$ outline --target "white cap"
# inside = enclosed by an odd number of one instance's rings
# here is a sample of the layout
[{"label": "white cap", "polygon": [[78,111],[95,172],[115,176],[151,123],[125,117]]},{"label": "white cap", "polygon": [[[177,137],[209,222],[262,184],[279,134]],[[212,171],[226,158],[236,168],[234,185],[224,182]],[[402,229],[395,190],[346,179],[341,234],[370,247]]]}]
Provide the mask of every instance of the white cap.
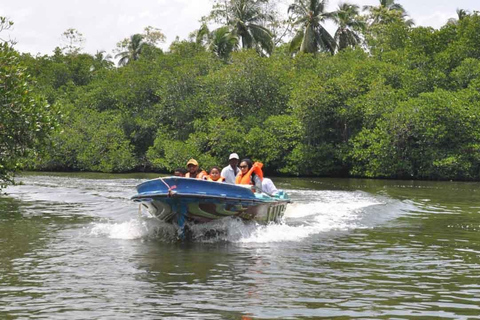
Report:
[{"label": "white cap", "polygon": [[237,153],[232,153],[231,155],[230,153],[229,160],[234,159],[240,160],[239,159],[239,157]]}]

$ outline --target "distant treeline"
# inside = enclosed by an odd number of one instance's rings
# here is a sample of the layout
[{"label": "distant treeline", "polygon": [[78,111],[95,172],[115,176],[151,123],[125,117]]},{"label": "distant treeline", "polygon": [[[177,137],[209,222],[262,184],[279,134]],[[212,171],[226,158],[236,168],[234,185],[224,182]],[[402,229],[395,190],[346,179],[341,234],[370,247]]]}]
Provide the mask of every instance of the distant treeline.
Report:
[{"label": "distant treeline", "polygon": [[[111,172],[146,171],[171,172],[194,157],[205,170],[214,165],[225,165],[231,152],[263,162],[267,174],[311,176],[476,180],[480,179],[480,14],[459,11],[459,18],[448,22],[439,30],[414,26],[403,11],[392,9],[375,21],[373,6],[368,15],[358,18],[361,26],[354,32],[359,42],[351,43],[333,35],[331,45],[308,42],[308,26],[298,23],[290,43],[261,46],[258,41],[249,46],[242,35],[226,25],[212,32],[199,29],[190,40],[172,42],[167,53],[144,41],[148,35],[134,35],[124,43],[125,51],[120,53],[121,66],[117,67],[102,53],[91,55],[72,50],[56,49],[53,55],[39,56],[19,55],[21,62],[36,81],[36,87],[60,115],[58,125],[43,153],[30,153],[25,166],[37,170],[73,170]],[[225,32],[222,52],[214,40],[223,27]],[[290,11],[300,17],[299,8],[292,5]]]}]

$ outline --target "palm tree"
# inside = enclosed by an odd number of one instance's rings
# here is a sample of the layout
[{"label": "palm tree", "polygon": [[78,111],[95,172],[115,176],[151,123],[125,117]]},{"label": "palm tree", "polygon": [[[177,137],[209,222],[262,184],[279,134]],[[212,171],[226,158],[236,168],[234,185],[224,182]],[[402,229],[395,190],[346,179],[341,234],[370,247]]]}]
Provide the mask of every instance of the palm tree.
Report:
[{"label": "palm tree", "polygon": [[406,17],[408,16],[405,9],[401,4],[395,3],[395,0],[379,0],[380,4],[376,6],[367,5],[362,8],[365,10],[369,10],[371,19],[371,24],[386,24],[394,21],[399,14],[401,19],[405,21],[406,24],[410,26],[414,24],[413,20],[409,19],[407,21]]},{"label": "palm tree", "polygon": [[196,43],[203,46],[207,46],[209,41],[210,35],[210,31],[206,23],[203,23],[199,29],[190,34],[190,38],[194,38]]},{"label": "palm tree", "polygon": [[238,48],[238,37],[229,30],[231,29],[227,26],[221,27],[211,32],[206,24],[202,24],[199,30],[198,30],[191,36],[195,38],[196,43],[205,47],[206,49],[225,61],[230,57],[231,52]]},{"label": "palm tree", "polygon": [[271,32],[263,25],[271,18],[269,14],[264,12],[262,5],[265,1],[261,0],[225,0],[215,5],[208,19],[213,20],[218,23],[222,23],[230,28],[230,32],[238,38],[242,48],[253,48],[262,53],[270,54],[274,46]]},{"label": "palm tree", "polygon": [[97,50],[96,54],[94,55],[94,59],[95,69],[100,68],[109,68],[114,66],[114,63],[111,61],[112,57],[110,54],[105,54],[107,53],[103,50],[99,51]]},{"label": "palm tree", "polygon": [[333,54],[335,50],[335,41],[325,28],[321,25],[327,20],[332,18],[332,14],[325,12],[326,0],[295,0],[295,2],[288,7],[288,12],[291,13],[294,19],[293,25],[297,27],[297,31],[290,44],[290,50],[293,52],[297,51],[309,53],[315,53],[320,50],[329,52]]},{"label": "palm tree", "polygon": [[207,49],[220,58],[226,61],[229,57],[232,51],[238,47],[238,37],[230,31],[227,26],[221,27],[217,29],[210,33],[210,37]]},{"label": "palm tree", "polygon": [[359,7],[360,6],[346,3],[339,3],[338,10],[333,13],[333,18],[334,22],[339,26],[335,33],[334,38],[336,45],[338,51],[342,50],[348,47],[354,47],[362,42],[359,32],[364,31],[365,29],[365,22],[359,19]]},{"label": "palm tree", "polygon": [[232,11],[230,17],[231,21],[230,22],[233,27],[233,32],[240,40],[243,48],[257,48],[257,50],[264,51],[269,54],[273,51],[273,44],[272,35],[269,30],[261,24],[266,20],[267,16],[261,11],[263,11],[259,1],[245,0],[232,0]]},{"label": "palm tree", "polygon": [[456,25],[460,21],[466,17],[470,15],[470,14],[467,10],[463,9],[458,9],[457,7],[456,13],[458,18],[450,18],[447,23]]},{"label": "palm tree", "polygon": [[467,10],[463,9],[457,9],[456,11],[458,18],[458,20],[461,20],[466,17],[470,15],[470,14]]},{"label": "palm tree", "polygon": [[114,58],[121,58],[118,62],[118,66],[123,66],[127,64],[131,61],[138,60],[141,54],[143,47],[145,43],[144,41],[144,36],[140,34],[135,34],[130,37],[130,39],[126,39],[118,45],[120,47],[126,49],[126,50],[117,54]]}]

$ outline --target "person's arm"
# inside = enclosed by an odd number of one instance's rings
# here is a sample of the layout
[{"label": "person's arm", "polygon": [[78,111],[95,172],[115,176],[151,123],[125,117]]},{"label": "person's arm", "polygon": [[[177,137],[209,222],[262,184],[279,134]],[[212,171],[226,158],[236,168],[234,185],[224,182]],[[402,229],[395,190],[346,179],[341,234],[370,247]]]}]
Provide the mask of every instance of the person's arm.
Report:
[{"label": "person's arm", "polygon": [[263,190],[262,191],[270,195],[274,195],[274,194],[278,193],[278,191],[274,184],[272,180],[268,178],[264,178],[262,182],[262,186]]},{"label": "person's arm", "polygon": [[256,190],[256,192],[262,192],[262,182],[261,178],[257,175],[256,174],[253,176],[253,180]]}]

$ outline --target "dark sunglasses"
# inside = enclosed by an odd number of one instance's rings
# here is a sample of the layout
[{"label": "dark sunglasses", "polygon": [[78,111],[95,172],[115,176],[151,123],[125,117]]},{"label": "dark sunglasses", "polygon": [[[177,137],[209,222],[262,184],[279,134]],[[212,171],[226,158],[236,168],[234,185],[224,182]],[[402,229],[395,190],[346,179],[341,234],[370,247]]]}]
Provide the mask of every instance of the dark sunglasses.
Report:
[{"label": "dark sunglasses", "polygon": [[248,168],[248,166],[246,165],[242,166],[239,166],[239,168]]}]

